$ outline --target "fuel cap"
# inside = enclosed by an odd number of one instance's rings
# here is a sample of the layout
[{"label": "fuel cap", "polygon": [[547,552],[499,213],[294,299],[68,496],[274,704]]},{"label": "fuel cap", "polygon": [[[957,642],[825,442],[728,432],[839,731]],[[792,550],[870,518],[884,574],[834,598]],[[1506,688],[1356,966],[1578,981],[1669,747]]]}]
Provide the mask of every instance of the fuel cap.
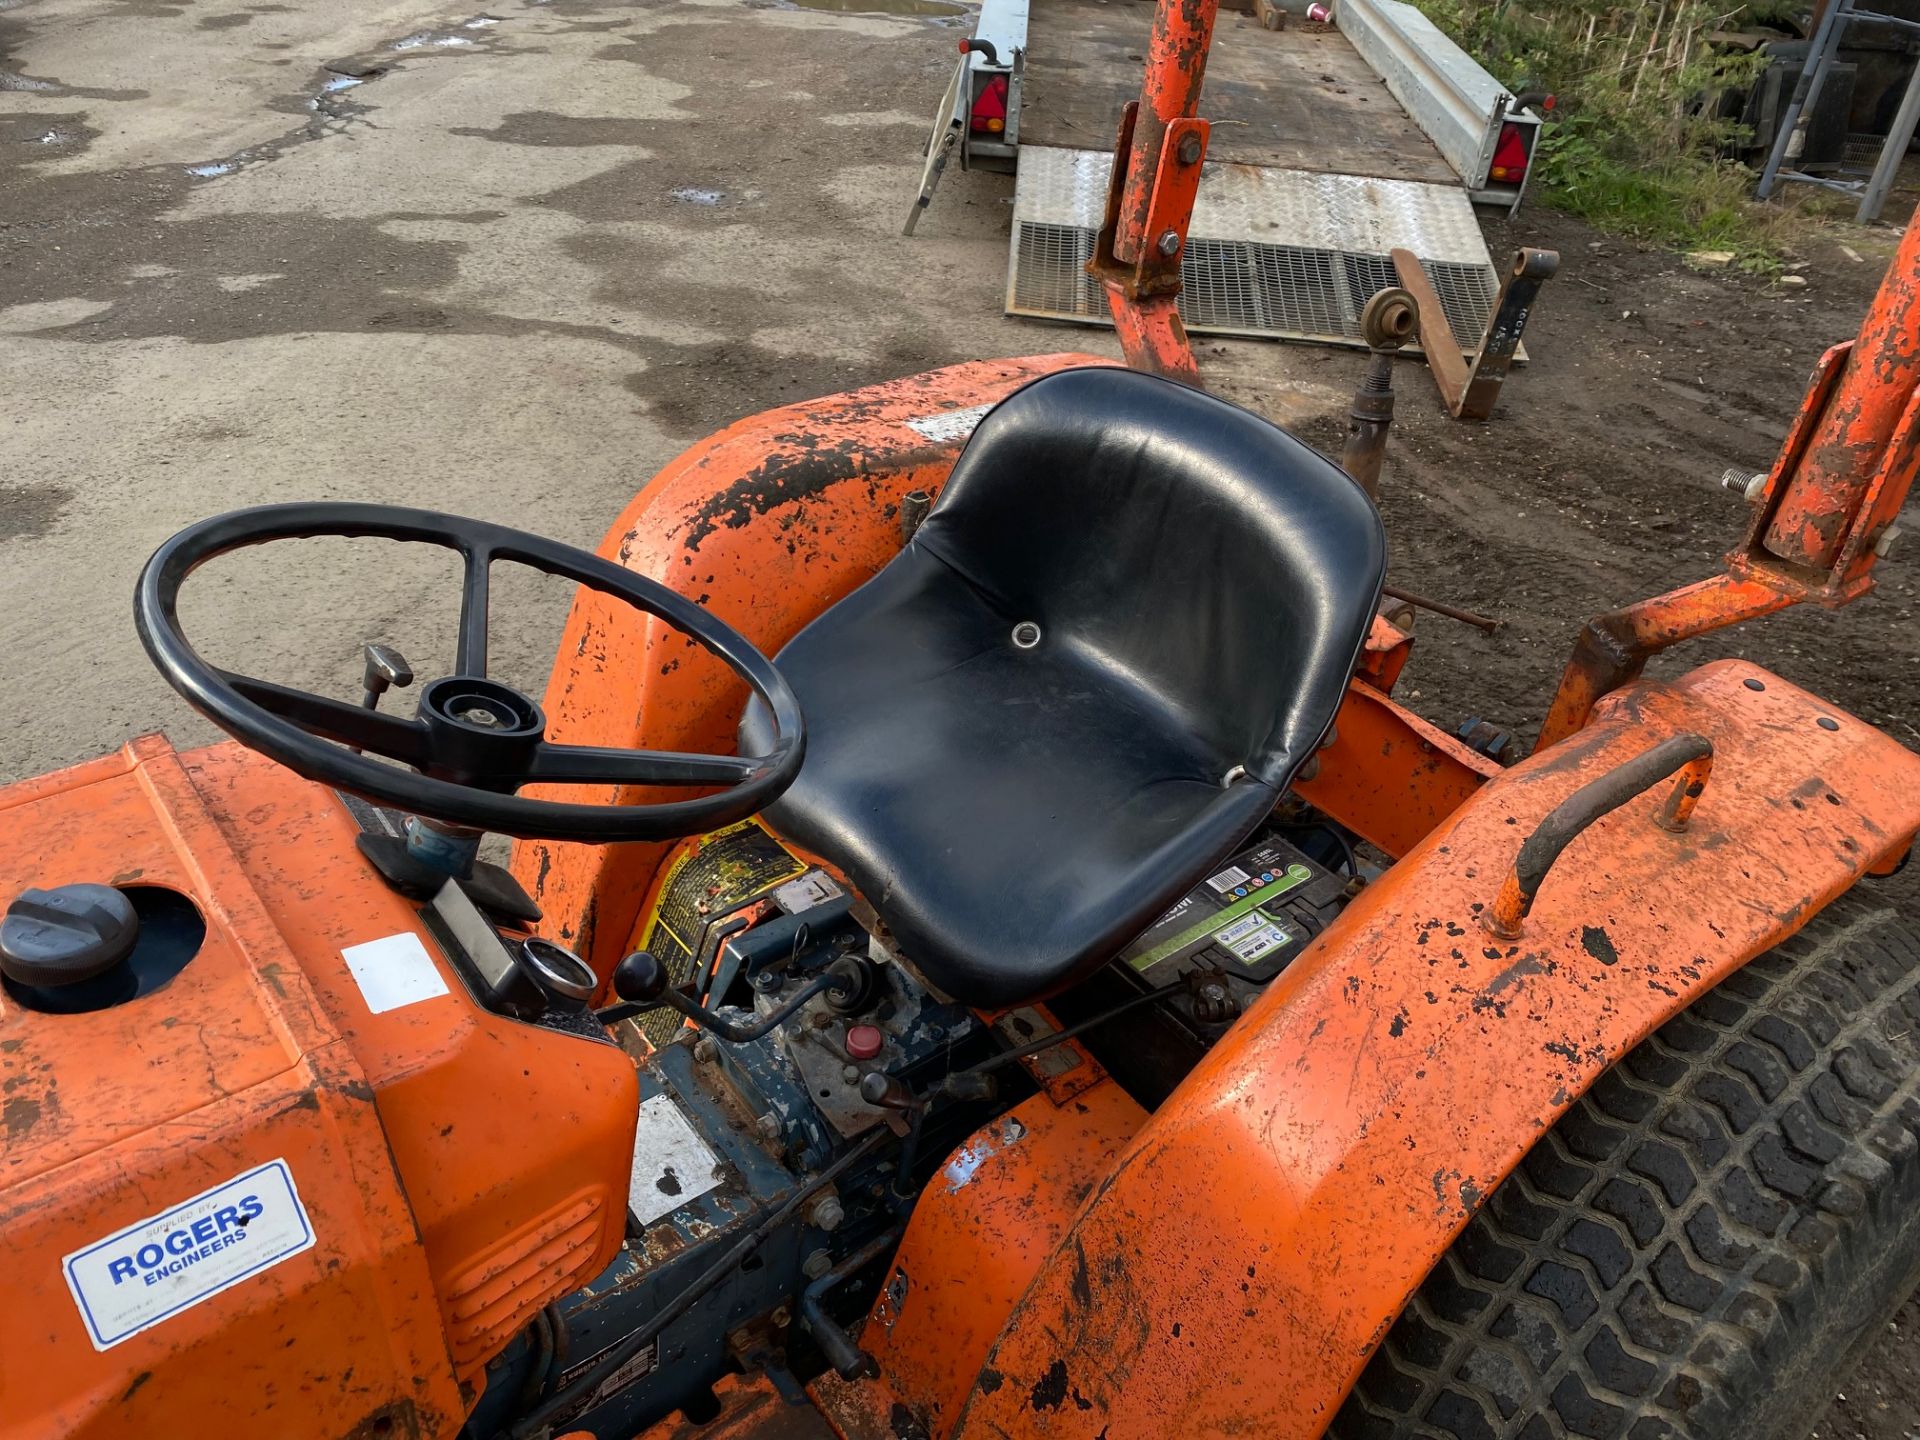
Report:
[{"label": "fuel cap", "polygon": [[0,925],[0,974],[19,985],[42,989],[74,985],[95,979],[119,966],[133,949],[140,928],[130,899],[116,887],[78,882],[46,890],[31,888],[21,892],[10,904]]}]

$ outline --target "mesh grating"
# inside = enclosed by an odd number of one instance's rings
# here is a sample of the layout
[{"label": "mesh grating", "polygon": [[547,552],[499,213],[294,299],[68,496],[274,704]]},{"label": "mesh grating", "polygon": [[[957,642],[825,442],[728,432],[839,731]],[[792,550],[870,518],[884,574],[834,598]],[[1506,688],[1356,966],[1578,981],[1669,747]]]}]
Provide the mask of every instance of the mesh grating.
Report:
[{"label": "mesh grating", "polygon": [[[1361,343],[1360,314],[1371,296],[1397,282],[1390,257],[1251,242],[1193,238],[1183,259],[1180,310],[1185,326],[1197,333],[1280,336]],[[1109,318],[1103,294],[1083,268],[1092,257],[1095,231],[1077,226],[1022,222],[1016,226],[1016,261],[1009,310],[1017,313],[1105,325]],[[1498,290],[1489,267],[1427,260],[1421,263],[1434,285],[1456,341],[1465,351],[1477,345]]]},{"label": "mesh grating", "polygon": [[[1389,251],[1401,246],[1420,256],[1463,352],[1477,344],[1498,290],[1498,279],[1470,204],[1459,188],[1236,164],[1208,164],[1204,171],[1183,259],[1181,309],[1186,326],[1196,332],[1309,339],[1359,345],[1361,312],[1372,295],[1397,282]],[[1105,325],[1109,316],[1101,288],[1084,274],[1104,208],[1111,158],[1099,152],[1027,146],[1020,149],[1007,297],[1008,312]]]}]

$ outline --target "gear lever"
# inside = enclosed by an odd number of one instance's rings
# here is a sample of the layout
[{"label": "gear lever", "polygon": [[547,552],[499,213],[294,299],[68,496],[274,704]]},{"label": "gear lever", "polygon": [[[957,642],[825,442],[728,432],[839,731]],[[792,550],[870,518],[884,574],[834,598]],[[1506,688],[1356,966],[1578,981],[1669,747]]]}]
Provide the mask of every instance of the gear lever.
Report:
[{"label": "gear lever", "polygon": [[615,969],[612,981],[614,991],[625,1003],[645,1010],[665,1004],[720,1040],[738,1044],[760,1039],[784,1022],[816,996],[824,994],[835,1008],[844,1009],[856,1004],[869,988],[863,960],[845,954],[803,986],[794,996],[768,1014],[751,1022],[734,1021],[718,1014],[670,983],[666,968],[648,951],[638,950],[625,957]]}]

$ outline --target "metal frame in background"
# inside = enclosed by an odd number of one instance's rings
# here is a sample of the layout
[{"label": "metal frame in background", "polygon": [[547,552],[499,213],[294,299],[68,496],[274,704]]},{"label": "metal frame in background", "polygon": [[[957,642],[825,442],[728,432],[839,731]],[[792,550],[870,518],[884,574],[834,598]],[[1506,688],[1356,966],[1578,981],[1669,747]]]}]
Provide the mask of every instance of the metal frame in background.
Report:
[{"label": "metal frame in background", "polygon": [[1862,197],[1854,219],[1863,225],[1878,219],[1893,181],[1920,122],[1920,56],[1916,64],[1889,134],[1885,138],[1874,170],[1868,181],[1840,180],[1809,174],[1787,165],[1805,151],[1807,120],[1813,113],[1850,23],[1883,25],[1920,38],[1920,23],[1857,8],[1856,0],[1832,0],[1821,17],[1786,112],[1777,130],[1756,190],[1757,199],[1769,199],[1780,181],[1813,184]]}]

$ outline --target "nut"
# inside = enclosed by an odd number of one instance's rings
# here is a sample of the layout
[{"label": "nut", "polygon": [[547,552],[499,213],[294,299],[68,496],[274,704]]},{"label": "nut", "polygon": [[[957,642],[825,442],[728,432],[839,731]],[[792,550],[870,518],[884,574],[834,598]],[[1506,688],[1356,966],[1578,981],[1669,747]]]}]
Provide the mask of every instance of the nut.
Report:
[{"label": "nut", "polygon": [[1163,256],[1171,257],[1178,253],[1181,247],[1181,238],[1178,231],[1173,229],[1168,229],[1160,234],[1156,243],[1156,247]]},{"label": "nut", "polygon": [[1883,529],[1875,541],[1874,552],[1877,558],[1882,559],[1890,558],[1903,532],[1900,526],[1890,524]]},{"label": "nut", "polygon": [[832,1258],[825,1249],[817,1249],[807,1255],[803,1263],[803,1274],[810,1279],[817,1279],[826,1274],[832,1267]]},{"label": "nut", "polygon": [[695,1043],[693,1049],[693,1057],[698,1064],[712,1064],[718,1059],[717,1042],[710,1036],[701,1036]]},{"label": "nut", "polygon": [[1199,136],[1190,132],[1181,139],[1177,154],[1181,164],[1192,165],[1200,160],[1202,153],[1202,143]]},{"label": "nut", "polygon": [[758,1116],[756,1123],[756,1128],[761,1137],[771,1140],[778,1138],[782,1132],[782,1127],[777,1117],[771,1111]]},{"label": "nut", "polygon": [[844,1222],[845,1216],[843,1208],[836,1195],[828,1192],[815,1200],[808,1211],[808,1222],[816,1228],[830,1232],[836,1229]]}]

